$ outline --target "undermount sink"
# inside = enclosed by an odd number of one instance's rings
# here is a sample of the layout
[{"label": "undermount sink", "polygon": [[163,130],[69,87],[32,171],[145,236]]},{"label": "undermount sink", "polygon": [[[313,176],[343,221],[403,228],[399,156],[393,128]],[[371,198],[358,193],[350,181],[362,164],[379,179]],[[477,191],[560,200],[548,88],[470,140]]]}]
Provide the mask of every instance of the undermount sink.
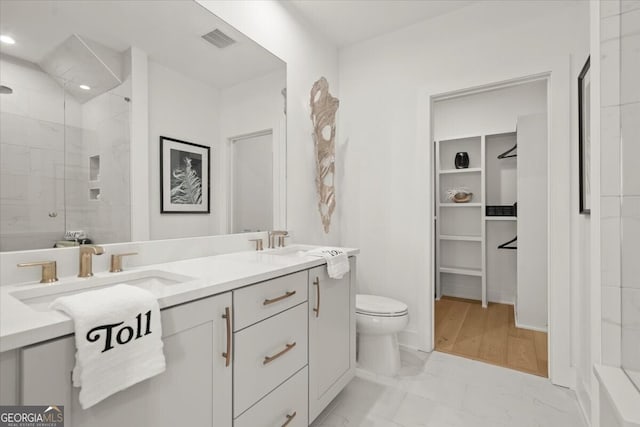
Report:
[{"label": "undermount sink", "polygon": [[160,270],[148,270],[132,272],[117,273],[107,277],[94,277],[85,279],[77,278],[57,282],[51,285],[42,285],[34,288],[10,292],[11,295],[36,311],[49,311],[49,304],[59,297],[72,295],[94,290],[101,289],[118,284],[127,284],[148,290],[158,298],[163,296],[167,289],[175,285],[194,280],[194,278]]},{"label": "undermount sink", "polygon": [[290,246],[281,248],[277,248],[269,251],[268,254],[273,255],[294,255],[298,253],[299,252],[305,252],[312,248],[302,245],[294,245]]}]

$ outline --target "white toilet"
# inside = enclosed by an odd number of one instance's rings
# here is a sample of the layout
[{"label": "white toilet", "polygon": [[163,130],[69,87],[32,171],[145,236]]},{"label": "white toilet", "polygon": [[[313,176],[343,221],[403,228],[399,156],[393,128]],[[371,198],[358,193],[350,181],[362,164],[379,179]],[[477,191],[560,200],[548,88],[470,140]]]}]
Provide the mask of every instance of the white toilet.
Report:
[{"label": "white toilet", "polygon": [[399,349],[397,337],[397,333],[404,329],[408,323],[408,308],[406,304],[390,298],[375,295],[359,294],[356,297],[356,325],[358,337],[358,367],[371,372],[391,376],[395,375],[401,366]]}]

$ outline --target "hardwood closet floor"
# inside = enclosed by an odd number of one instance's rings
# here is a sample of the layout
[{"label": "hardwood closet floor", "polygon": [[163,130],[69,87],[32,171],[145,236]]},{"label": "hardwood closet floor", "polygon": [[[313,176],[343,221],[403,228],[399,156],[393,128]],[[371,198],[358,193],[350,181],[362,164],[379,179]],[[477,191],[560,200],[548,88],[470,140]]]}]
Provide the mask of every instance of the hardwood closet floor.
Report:
[{"label": "hardwood closet floor", "polygon": [[435,305],[435,350],[440,351],[544,377],[548,377],[547,333],[518,328],[515,325],[513,305],[490,303],[485,310],[479,301],[450,297],[442,297]]}]

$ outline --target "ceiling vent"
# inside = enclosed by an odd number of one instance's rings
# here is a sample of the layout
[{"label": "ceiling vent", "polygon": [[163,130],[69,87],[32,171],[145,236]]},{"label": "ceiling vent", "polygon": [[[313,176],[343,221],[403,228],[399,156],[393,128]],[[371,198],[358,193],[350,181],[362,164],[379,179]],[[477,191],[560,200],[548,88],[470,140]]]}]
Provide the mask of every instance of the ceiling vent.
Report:
[{"label": "ceiling vent", "polygon": [[216,29],[202,36],[202,38],[217,47],[221,49],[225,48],[231,45],[236,43],[236,40],[235,40],[220,30]]}]

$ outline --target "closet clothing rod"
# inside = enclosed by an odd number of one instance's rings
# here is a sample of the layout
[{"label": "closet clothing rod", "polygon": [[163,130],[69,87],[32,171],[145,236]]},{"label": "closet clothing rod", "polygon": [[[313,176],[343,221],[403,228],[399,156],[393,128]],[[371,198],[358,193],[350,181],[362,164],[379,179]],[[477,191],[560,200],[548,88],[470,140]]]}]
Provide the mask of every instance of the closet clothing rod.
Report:
[{"label": "closet clothing rod", "polygon": [[511,244],[515,242],[517,243],[517,236],[512,239],[502,244],[497,247],[499,249],[510,249],[517,250],[517,246],[508,246]]},{"label": "closet clothing rod", "polygon": [[508,158],[517,157],[517,153],[510,154],[513,152],[517,149],[517,143],[516,145],[508,150],[497,156],[498,159],[503,159]]}]

